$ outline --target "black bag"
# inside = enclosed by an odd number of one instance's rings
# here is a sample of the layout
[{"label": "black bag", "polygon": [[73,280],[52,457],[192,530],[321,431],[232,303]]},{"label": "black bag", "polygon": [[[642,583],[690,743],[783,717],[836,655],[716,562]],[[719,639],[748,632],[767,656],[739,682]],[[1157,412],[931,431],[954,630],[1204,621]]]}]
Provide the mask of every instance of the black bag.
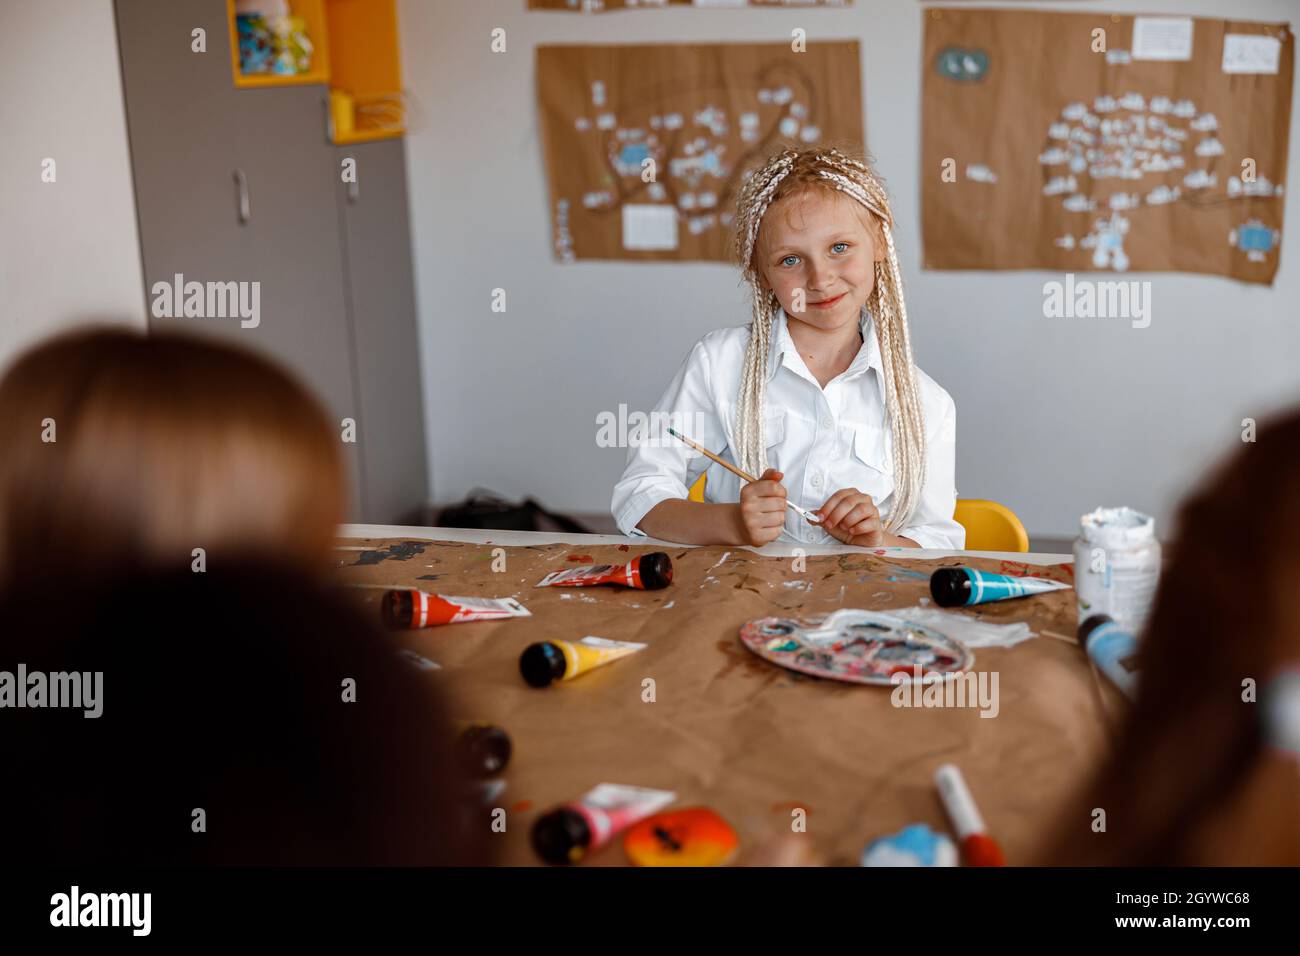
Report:
[{"label": "black bag", "polygon": [[532,498],[526,498],[522,504],[514,504],[485,489],[474,489],[463,503],[444,508],[438,516],[437,526],[480,529],[529,531],[548,530],[541,525],[543,520],[553,523],[560,531],[589,534],[594,532],[572,518],[549,510]]}]

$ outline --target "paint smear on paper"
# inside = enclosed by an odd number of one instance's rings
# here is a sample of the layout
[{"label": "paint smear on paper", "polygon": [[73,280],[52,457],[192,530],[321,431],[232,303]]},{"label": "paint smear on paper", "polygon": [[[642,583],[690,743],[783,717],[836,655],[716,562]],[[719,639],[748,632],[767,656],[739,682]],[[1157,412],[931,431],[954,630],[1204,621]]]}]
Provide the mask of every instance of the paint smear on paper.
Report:
[{"label": "paint smear on paper", "polygon": [[[909,569],[901,568],[896,568],[896,574],[901,576],[929,581],[931,574],[927,572],[921,572]],[[890,576],[890,581],[897,580],[897,578]]]},{"label": "paint smear on paper", "polygon": [[366,550],[360,554],[356,565],[374,565],[390,559],[404,561],[422,553],[427,547],[427,542],[408,541],[392,545],[382,550]]}]

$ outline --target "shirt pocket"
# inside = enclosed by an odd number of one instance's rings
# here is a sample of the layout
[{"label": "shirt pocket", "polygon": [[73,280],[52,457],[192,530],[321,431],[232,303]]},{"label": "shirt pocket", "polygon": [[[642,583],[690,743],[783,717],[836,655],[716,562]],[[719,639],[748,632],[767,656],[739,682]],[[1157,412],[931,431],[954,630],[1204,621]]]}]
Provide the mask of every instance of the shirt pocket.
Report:
[{"label": "shirt pocket", "polygon": [[768,468],[784,472],[791,459],[790,449],[786,445],[786,413],[770,413],[764,416],[764,439],[766,463]]},{"label": "shirt pocket", "polygon": [[883,428],[863,425],[857,425],[854,429],[851,451],[848,462],[853,474],[847,476],[845,487],[855,487],[871,496],[877,507],[891,495],[895,487],[892,450],[889,435]]},{"label": "shirt pocket", "polygon": [[784,441],[786,420],[787,414],[783,413],[766,415],[764,419],[764,441],[769,459],[773,456],[773,447],[779,445]]}]

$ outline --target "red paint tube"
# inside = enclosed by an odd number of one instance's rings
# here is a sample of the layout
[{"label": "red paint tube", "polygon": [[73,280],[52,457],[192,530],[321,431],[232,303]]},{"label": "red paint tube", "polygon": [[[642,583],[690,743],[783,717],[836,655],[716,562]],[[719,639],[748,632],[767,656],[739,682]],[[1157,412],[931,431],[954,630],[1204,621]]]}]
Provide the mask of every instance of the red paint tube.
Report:
[{"label": "red paint tube", "polygon": [[528,617],[532,614],[514,598],[484,598],[435,595],[415,589],[401,589],[385,591],[381,606],[384,622],[393,629],[419,628],[481,620],[496,620],[517,617]]},{"label": "red paint tube", "polygon": [[538,582],[537,587],[553,586],[576,587],[595,585],[612,584],[647,590],[657,590],[668,586],[672,580],[673,571],[670,556],[663,552],[654,552],[641,555],[624,565],[596,565],[572,568],[551,572]]},{"label": "red paint tube", "polygon": [[637,822],[658,812],[677,798],[673,792],[613,784],[600,784],[578,801],[558,808],[540,817],[532,827],[532,846],[544,861],[558,865],[577,863],[586,855],[605,845],[616,835]]}]

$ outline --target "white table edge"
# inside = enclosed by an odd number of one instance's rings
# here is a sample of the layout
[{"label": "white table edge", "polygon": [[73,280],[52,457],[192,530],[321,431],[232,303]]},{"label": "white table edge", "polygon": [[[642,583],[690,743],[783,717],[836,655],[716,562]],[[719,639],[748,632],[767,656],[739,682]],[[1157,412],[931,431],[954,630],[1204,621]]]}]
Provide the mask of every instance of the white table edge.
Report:
[{"label": "white table edge", "polygon": [[[391,525],[345,524],[339,527],[338,535],[343,538],[400,538],[518,546],[545,544],[606,545],[661,545],[672,549],[695,546],[638,536],[584,534],[561,532],[540,532]],[[872,549],[837,545],[808,545],[774,542],[760,548],[748,547],[743,548],[764,556],[779,557],[794,557],[798,548],[805,555],[812,556],[847,553],[875,553],[878,549],[890,558],[913,559],[931,559],[949,557],[969,557],[1011,560],[1027,564],[1044,565],[1073,562],[1072,554],[940,550],[907,548]]]}]

